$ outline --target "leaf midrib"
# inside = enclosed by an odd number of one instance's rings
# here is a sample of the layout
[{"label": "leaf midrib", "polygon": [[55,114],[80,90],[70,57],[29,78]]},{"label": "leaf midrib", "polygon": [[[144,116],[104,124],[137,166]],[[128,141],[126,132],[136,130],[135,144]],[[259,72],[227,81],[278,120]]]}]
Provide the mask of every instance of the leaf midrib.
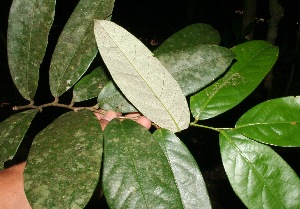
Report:
[{"label": "leaf midrib", "polygon": [[[101,24],[100,24],[101,26],[112,41],[118,48],[121,52],[126,58],[130,64],[135,70],[135,71],[140,77],[148,87],[151,91],[153,94],[161,104],[172,120],[175,125],[176,125],[177,130],[180,130],[180,128],[177,123],[175,119],[174,119],[172,115],[161,100],[159,98],[148,83],[144,78],[139,72],[137,69],[138,69],[131,60],[126,54],[127,53],[124,53],[122,49],[117,42],[114,41],[114,40],[111,36]],[[155,58],[154,56],[153,58]]]}]

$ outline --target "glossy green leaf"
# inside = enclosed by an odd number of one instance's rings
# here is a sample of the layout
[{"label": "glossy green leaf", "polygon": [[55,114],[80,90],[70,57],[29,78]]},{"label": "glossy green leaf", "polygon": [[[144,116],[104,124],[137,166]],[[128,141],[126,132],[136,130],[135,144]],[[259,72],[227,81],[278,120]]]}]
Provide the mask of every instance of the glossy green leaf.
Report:
[{"label": "glossy green leaf", "polygon": [[195,160],[187,148],[176,135],[167,130],[163,129],[160,129],[154,132],[153,137],[157,140],[163,151],[168,160],[169,166],[172,170],[177,187],[180,194],[182,203],[185,209],[200,209],[204,208],[207,209],[211,208],[209,197],[207,191],[206,186],[201,173]]},{"label": "glossy green leaf", "polygon": [[3,163],[8,160],[11,160],[14,156],[28,129],[31,123],[32,119],[33,119],[37,112],[36,110],[28,110],[28,111],[17,113],[11,116],[5,120],[0,123],[0,137],[1,135],[0,142],[0,170],[4,169],[3,168]]},{"label": "glossy green leaf", "polygon": [[102,67],[98,67],[95,69],[89,74],[85,76],[81,79],[79,81],[74,87],[73,92],[73,98],[74,102],[78,102],[90,99],[98,96],[99,93],[109,81],[109,79]]},{"label": "glossy green leaf", "polygon": [[55,6],[55,0],[14,0],[11,6],[9,17],[7,37],[7,47],[8,59],[11,76],[16,86],[23,97],[28,100],[33,100],[38,84],[39,74],[39,69],[43,59],[48,41],[48,34],[54,18]]},{"label": "glossy green leaf", "polygon": [[275,152],[267,146],[251,140],[233,131],[222,131],[220,135],[220,146],[222,159],[224,167],[231,185],[236,193],[248,208],[299,208],[300,204],[300,181],[298,176],[282,158]]},{"label": "glossy green leaf", "polygon": [[199,45],[195,46],[191,46],[187,48],[170,51],[166,52],[162,54],[156,55],[159,60],[166,68],[171,73],[174,78],[178,83],[185,96],[189,95],[196,92],[211,82],[218,77],[228,68],[232,61],[235,56],[229,49],[215,45]]},{"label": "glossy green leaf", "polygon": [[177,82],[167,70],[140,41],[124,29],[116,24],[109,21],[101,20],[95,22],[95,34],[97,43],[100,53],[114,80],[123,93],[134,106],[144,115],[161,127],[166,128],[175,132],[185,129],[189,126],[190,114],[186,100]]},{"label": "glossy green leaf", "polygon": [[269,42],[263,41],[250,41],[231,48],[236,55],[237,62],[233,64],[228,72],[220,79],[210,86],[191,97],[190,104],[191,111],[194,117],[199,120],[202,120],[214,117],[234,107],[242,101],[258,86],[277,60],[278,52],[278,47],[272,46]]},{"label": "glossy green leaf", "polygon": [[102,145],[103,141],[103,136],[99,122],[92,112],[85,110],[78,112],[70,112],[63,115],[58,118],[42,131],[36,137],[31,148],[24,176],[25,180],[25,191],[30,203],[33,208],[83,208],[87,203],[91,197],[99,180],[101,160],[103,149]]},{"label": "glossy green leaf", "polygon": [[236,124],[236,130],[241,134],[245,135],[245,136],[258,141],[279,146],[300,146],[300,135],[299,137],[300,129],[300,97],[285,97],[271,100],[264,102],[254,107],[247,112],[240,118]]},{"label": "glossy green leaf", "polygon": [[127,113],[134,112],[138,112],[138,111],[126,98],[117,88],[115,84],[111,81],[101,90],[97,100],[100,108],[106,110],[113,110],[117,112]]},{"label": "glossy green leaf", "polygon": [[200,23],[195,23],[197,24],[192,24],[182,29],[171,36],[166,40],[154,51],[154,56],[158,56],[162,54],[171,52],[176,51],[184,50],[188,48],[205,44],[214,45],[219,45],[221,40],[219,33],[211,26],[206,24]]},{"label": "glossy green leaf", "polygon": [[116,119],[108,124],[104,132],[104,148],[103,171],[103,177],[102,182],[104,195],[111,209],[124,208],[137,208],[141,209],[146,208],[183,208],[183,204],[171,169],[169,165],[168,161],[158,143],[153,137],[150,132],[140,125],[133,121],[129,120],[125,120],[121,122]]},{"label": "glossy green leaf", "polygon": [[81,77],[86,71],[90,65],[97,53],[97,47],[95,41],[93,30],[94,23],[94,19],[106,19],[112,12],[114,0],[100,0],[96,1],[86,0],[81,0],[79,2],[64,28],[63,32],[60,36],[53,55],[50,68],[50,88],[53,96],[59,96],[73,86]]}]

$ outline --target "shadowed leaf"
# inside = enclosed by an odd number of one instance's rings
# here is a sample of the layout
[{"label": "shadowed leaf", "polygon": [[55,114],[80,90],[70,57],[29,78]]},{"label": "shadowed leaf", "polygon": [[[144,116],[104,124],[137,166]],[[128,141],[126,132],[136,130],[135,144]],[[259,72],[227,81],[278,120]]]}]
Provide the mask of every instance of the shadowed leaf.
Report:
[{"label": "shadowed leaf", "polygon": [[98,96],[100,92],[109,81],[109,79],[104,71],[102,67],[97,67],[99,68],[94,69],[91,73],[85,76],[81,79],[79,81],[74,87],[73,92],[73,96],[74,102],[78,102],[90,99]]},{"label": "shadowed leaf", "polygon": [[30,110],[23,112],[17,113],[11,116],[2,122],[0,124],[0,137],[1,135],[0,142],[0,170],[4,169],[3,168],[3,163],[8,160],[11,160],[14,156],[18,148],[24,137],[24,136],[30,125],[32,120],[38,111],[34,110]]},{"label": "shadowed leaf", "polygon": [[127,113],[134,112],[138,112],[138,110],[128,101],[124,95],[120,92],[112,81],[110,81],[101,91],[99,95],[97,100],[100,108],[106,110],[113,110],[118,112]]}]

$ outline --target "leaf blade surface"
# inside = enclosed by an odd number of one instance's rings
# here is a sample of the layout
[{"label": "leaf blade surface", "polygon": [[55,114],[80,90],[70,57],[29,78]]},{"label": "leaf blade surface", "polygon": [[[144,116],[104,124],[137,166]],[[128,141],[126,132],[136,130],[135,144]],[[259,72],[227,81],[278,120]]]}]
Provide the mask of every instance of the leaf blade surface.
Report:
[{"label": "leaf blade surface", "polygon": [[79,102],[93,98],[98,96],[99,93],[109,81],[109,79],[105,73],[103,68],[102,67],[98,67],[95,69],[89,74],[80,79],[78,83],[75,84],[73,91],[73,96],[74,102]]},{"label": "leaf blade surface", "polygon": [[112,12],[114,0],[101,0],[97,1],[81,0],[76,7],[68,21],[59,39],[52,57],[49,76],[50,82],[50,89],[53,96],[57,97],[64,93],[76,83],[86,71],[90,65],[97,53],[97,48],[94,37],[93,29],[94,19],[104,19],[109,16]]},{"label": "leaf blade surface", "polygon": [[78,112],[69,112],[64,114],[58,118],[38,134],[34,140],[30,151],[24,175],[25,191],[29,201],[33,208],[83,208],[90,199],[95,189],[99,179],[100,173],[101,161],[103,149],[103,137],[100,125],[98,120],[92,112],[86,110]]},{"label": "leaf blade surface", "polygon": [[129,120],[119,121],[115,119],[108,124],[104,132],[104,149],[103,172],[103,177],[102,182],[104,194],[110,208],[172,208],[183,208],[178,190],[175,183],[171,169],[169,168],[167,160],[157,141],[153,138],[150,132],[140,125],[133,121]]},{"label": "leaf blade surface", "polygon": [[3,168],[3,163],[8,160],[12,159],[24,137],[24,136],[30,125],[32,120],[38,111],[34,110],[28,110],[30,111],[26,111],[14,114],[2,122],[0,124],[0,133],[1,137],[0,142],[0,170],[4,169]]},{"label": "leaf blade surface", "polygon": [[40,63],[42,63],[48,42],[48,35],[54,18],[55,8],[55,0],[14,0],[11,6],[9,17],[7,40],[7,49],[10,72],[14,83],[23,97],[28,100],[33,100],[38,84]]},{"label": "leaf blade surface", "polygon": [[282,158],[268,146],[259,143],[251,140],[241,135],[234,131],[222,131],[220,134],[220,143],[221,155],[224,167],[231,185],[236,193],[248,208],[261,208],[262,206],[265,208],[297,208],[300,204],[300,181],[298,176]]},{"label": "leaf blade surface", "polygon": [[127,31],[119,26],[109,21],[100,20],[95,22],[95,34],[98,47],[101,55],[114,80],[131,103],[143,114],[158,125],[171,130],[174,132],[188,128],[190,118],[188,106],[185,98],[178,84],[171,75],[165,68],[142,43]]},{"label": "leaf blade surface", "polygon": [[300,139],[299,135],[300,131],[300,114],[296,114],[300,112],[300,96],[296,97],[287,97],[270,100],[257,105],[248,111],[237,121],[235,130],[241,134],[252,139],[265,143],[280,146],[293,146],[300,147]]},{"label": "leaf blade surface", "polygon": [[250,41],[231,48],[236,55],[237,62],[233,64],[227,73],[220,79],[208,87],[196,94],[192,96],[190,101],[191,111],[194,117],[199,120],[202,120],[214,117],[234,107],[246,98],[259,84],[275,63],[278,55],[278,48],[273,46],[269,42],[263,41]]},{"label": "leaf blade surface", "polygon": [[181,200],[185,209],[207,208],[211,208],[211,206],[209,198],[204,180],[196,162],[192,155],[186,147],[180,140],[176,135],[167,130],[163,129],[160,129],[154,132],[153,137],[157,140],[163,151],[165,155],[168,159],[169,166],[172,170],[177,187],[181,197]]}]

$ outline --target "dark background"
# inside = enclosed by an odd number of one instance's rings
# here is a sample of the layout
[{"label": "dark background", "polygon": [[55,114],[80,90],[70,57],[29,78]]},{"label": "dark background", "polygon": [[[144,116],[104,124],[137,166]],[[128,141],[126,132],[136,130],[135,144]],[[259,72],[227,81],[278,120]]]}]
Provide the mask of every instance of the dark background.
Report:
[{"label": "dark background", "polygon": [[[209,24],[219,31],[222,38],[222,46],[230,47],[241,42],[241,15],[237,11],[243,11],[243,0],[183,0],[179,1],[173,0],[116,0],[112,20],[125,28],[139,38],[151,49],[157,47],[150,44],[152,39],[159,44],[175,32],[193,23],[201,22]],[[197,161],[205,179],[212,203],[214,208],[246,208],[231,189],[223,169],[218,144],[218,134],[209,130],[191,128],[179,134],[181,138],[191,151]],[[271,98],[275,98],[290,95],[300,95],[300,82],[299,55],[296,51],[295,47],[297,31],[299,26],[299,20],[300,8],[297,0],[286,0],[281,2],[285,9],[285,15],[280,24],[276,43],[280,48],[280,57],[274,68],[274,80]],[[0,0],[0,33],[1,37],[0,56],[0,122],[12,114],[11,107],[15,105],[26,104],[12,83],[8,68],[6,52],[6,36],[8,13],[12,0]],[[49,43],[44,61],[41,65],[39,87],[35,99],[36,103],[47,103],[53,101],[48,82],[48,71],[52,54],[57,40],[69,16],[79,0],[57,0],[55,19],[49,37]],[[246,111],[254,105],[269,98],[261,84],[246,100],[232,110],[227,112],[215,118],[203,122],[207,125],[218,127],[233,127],[238,118]],[[266,39],[268,25],[267,21],[269,17],[268,6],[268,1],[257,0],[257,18],[261,20],[256,23],[254,39]],[[300,171],[299,154],[299,148],[284,148],[272,147],[284,158],[299,175]],[[39,122],[40,126],[31,131],[36,133],[45,125],[56,118],[63,111],[56,108],[49,108],[46,112],[46,116],[37,119],[45,121]],[[286,92],[287,84],[291,76],[291,67],[294,63],[296,66],[289,91]],[[24,157],[24,150],[28,150],[28,145],[23,145],[23,150],[19,151],[22,160]],[[62,101],[69,99],[70,95],[63,95]]]}]

